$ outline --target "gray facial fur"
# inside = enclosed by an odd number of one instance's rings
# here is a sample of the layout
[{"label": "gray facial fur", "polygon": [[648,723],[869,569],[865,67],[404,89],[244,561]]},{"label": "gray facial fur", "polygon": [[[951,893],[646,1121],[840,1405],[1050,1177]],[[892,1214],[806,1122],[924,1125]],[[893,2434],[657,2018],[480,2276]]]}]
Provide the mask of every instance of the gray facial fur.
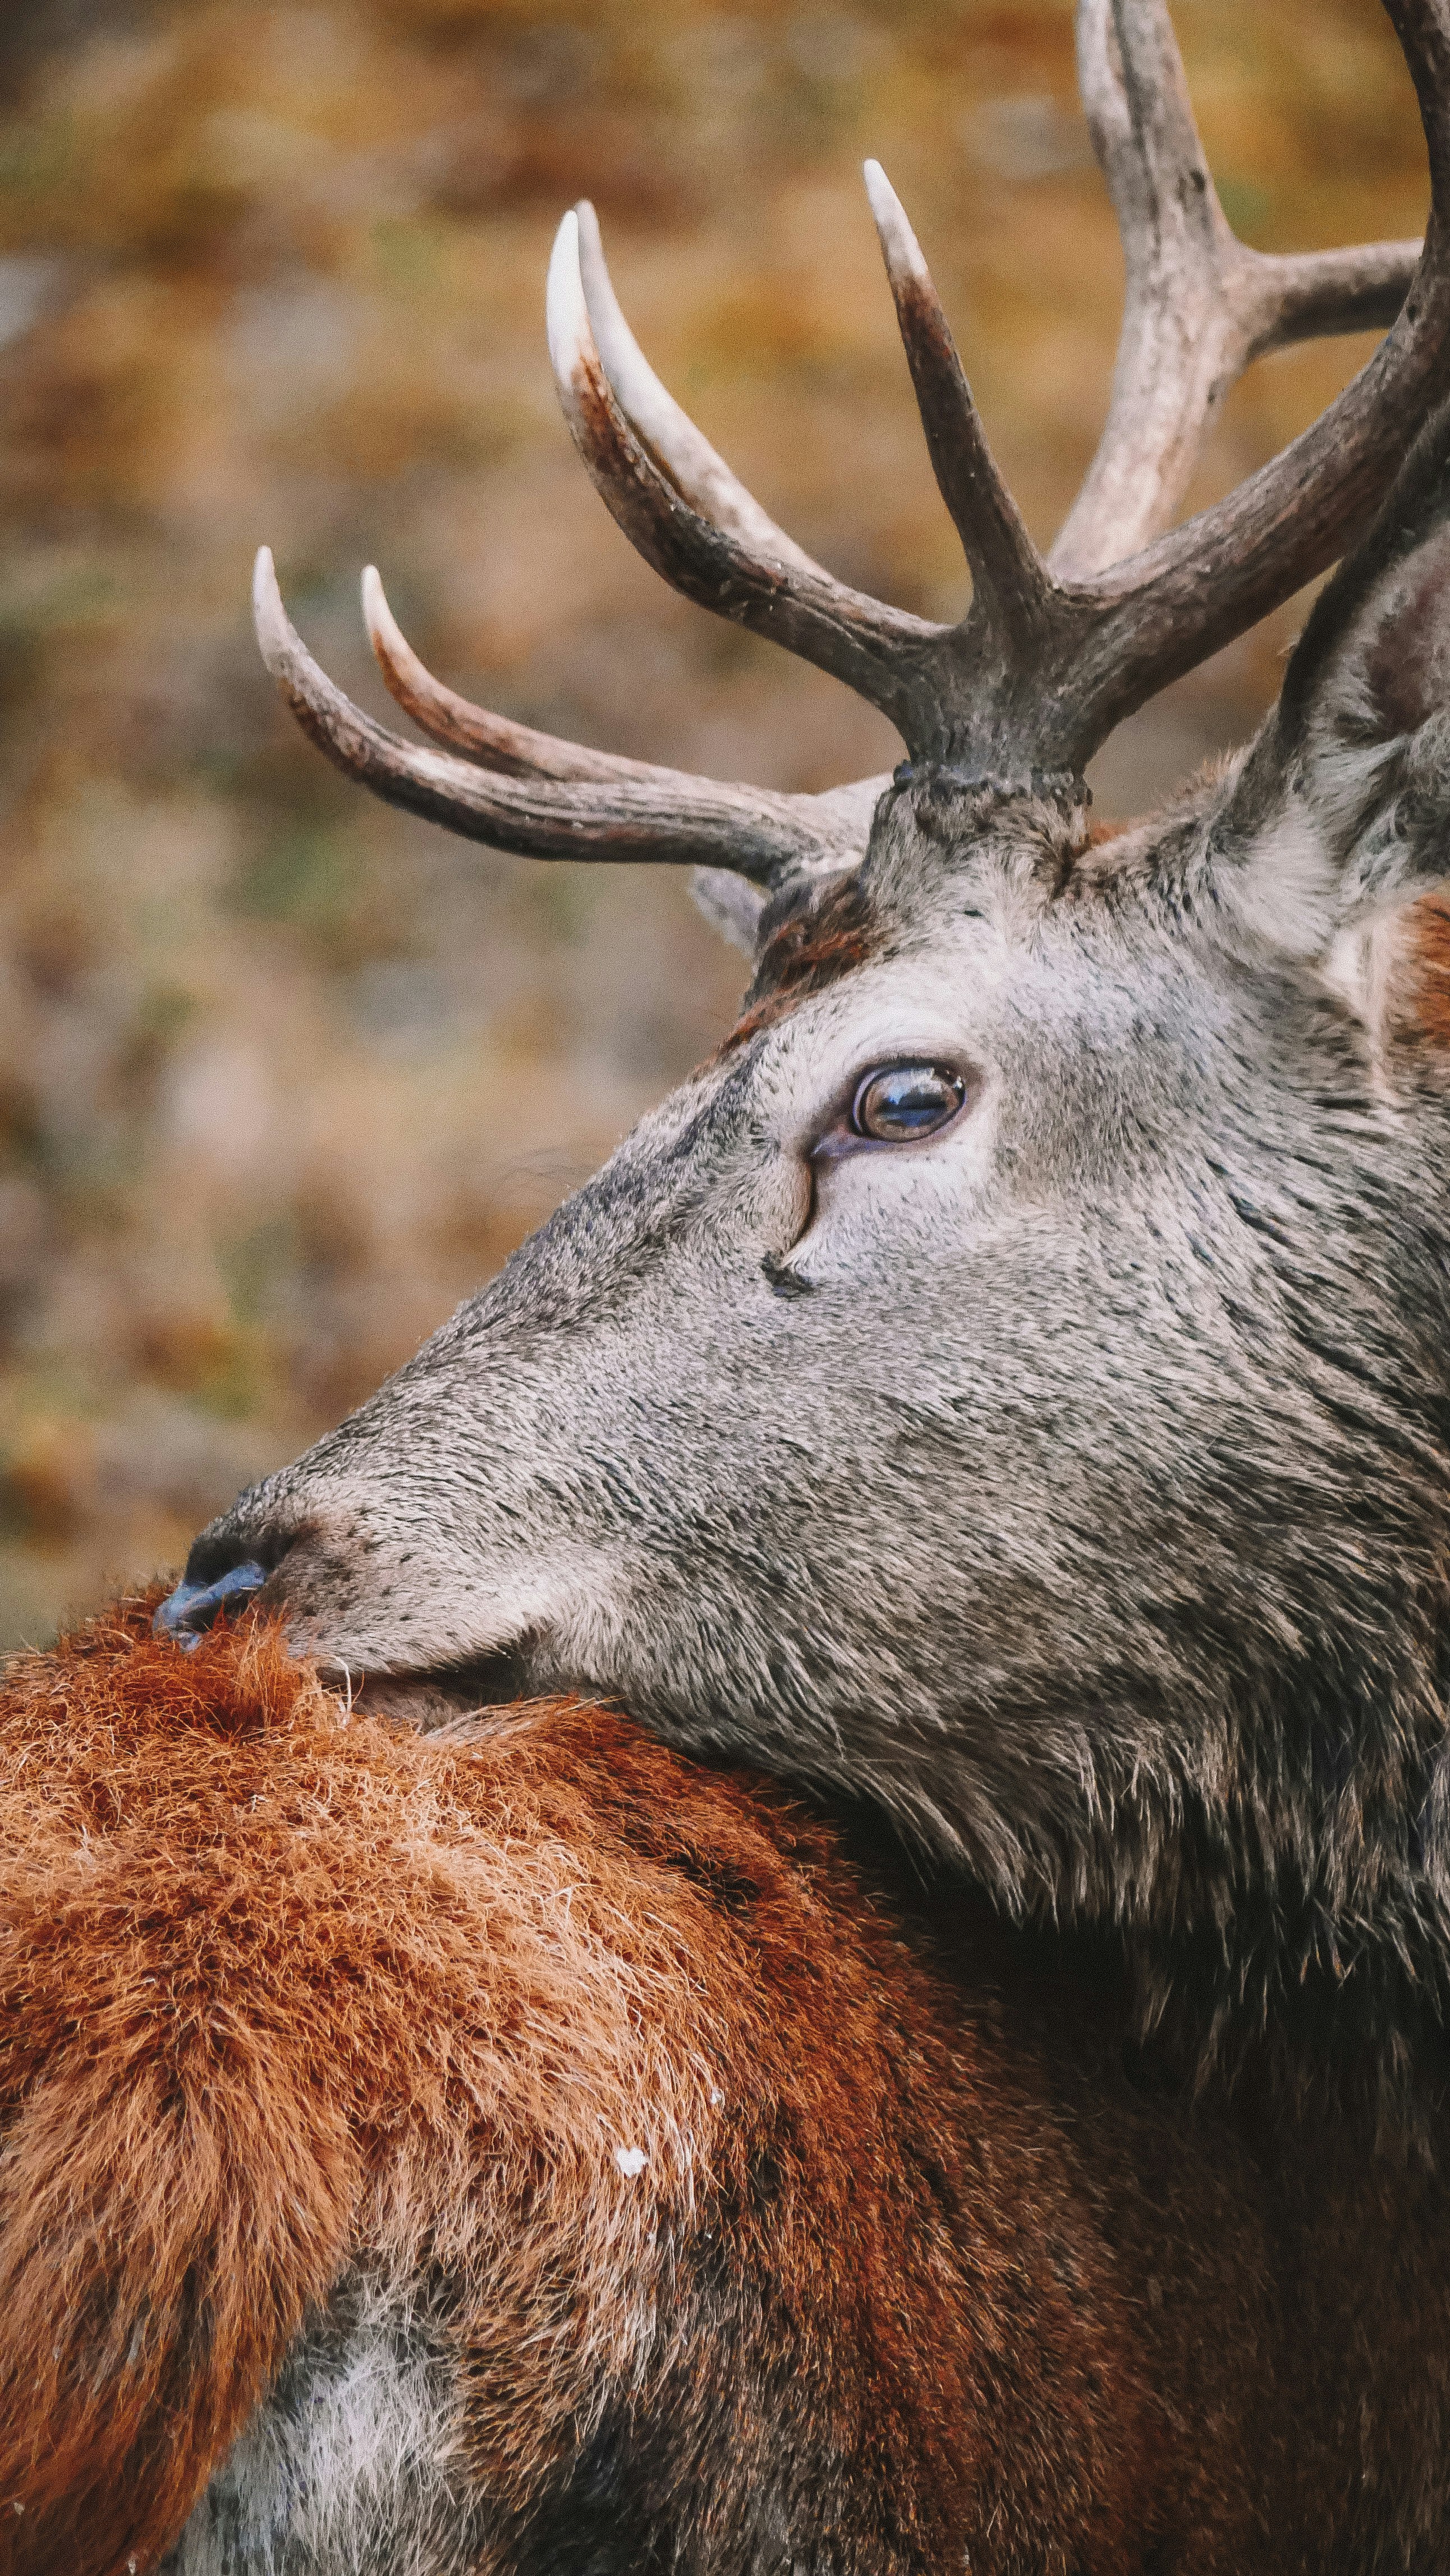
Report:
[{"label": "gray facial fur", "polygon": [[[1388,1993],[1439,2001],[1446,1893],[1443,1667],[1450,1427],[1446,1086],[1450,1065],[1421,1022],[1423,895],[1450,876],[1450,766],[1438,673],[1449,621],[1440,425],[1420,445],[1382,528],[1321,601],[1277,711],[1248,755],[1151,823],[1092,850],[1077,814],[924,776],[884,796],[853,898],[863,954],[817,987],[759,999],[742,1036],[639,1126],[605,1167],[359,1412],[217,1521],[192,1551],[193,1581],[256,1557],[300,1647],[358,1676],[426,1674],[513,1653],[533,1688],[572,1684],[615,1698],[675,1744],[745,1759],[825,1793],[868,1798],[1015,1908],[1131,1930],[1153,2013],[1192,1963],[1214,2029],[1280,1998],[1354,1991],[1383,2021]],[[944,1133],[900,1148],[833,1149],[860,1074],[899,1058],[942,1060],[967,1078],[967,1107]]]}]

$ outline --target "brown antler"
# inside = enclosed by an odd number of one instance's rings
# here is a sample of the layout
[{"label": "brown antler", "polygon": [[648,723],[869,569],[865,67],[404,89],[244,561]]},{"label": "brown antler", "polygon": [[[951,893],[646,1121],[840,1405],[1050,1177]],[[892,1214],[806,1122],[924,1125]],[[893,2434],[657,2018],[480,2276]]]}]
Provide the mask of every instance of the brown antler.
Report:
[{"label": "brown antler", "polygon": [[[883,172],[868,163],[867,182],[933,465],[974,576],[971,609],[955,627],[918,619],[839,583],[774,525],[654,377],[622,317],[587,205],[563,219],[549,272],[548,337],[566,418],[593,480],[630,539],[678,590],[831,671],[895,719],[914,757],[992,782],[1080,788],[1080,768],[1121,718],[1287,597],[1364,529],[1445,378],[1450,329],[1450,0],[1385,0],[1417,88],[1429,151],[1432,201],[1425,242],[1276,259],[1250,251],[1231,234],[1205,167],[1164,0],[1078,0],[1078,49],[1083,95],[1123,236],[1128,288],[1109,419],[1083,488],[1049,558],[1040,557],[993,463],[927,265]],[[860,851],[880,779],[818,797],[772,796],[580,750],[471,706],[432,678],[405,644],[371,575],[366,596],[373,641],[389,685],[423,729],[493,775],[415,749],[353,709],[310,660],[284,616],[267,564],[258,586],[263,649],[302,719],[335,758],[379,792],[476,837],[534,854],[690,858],[770,883],[800,866],[840,866]],[[1310,430],[1220,504],[1161,536],[1225,393],[1255,355],[1303,336],[1392,324],[1374,357]]]},{"label": "brown antler", "polygon": [[301,725],[337,765],[388,801],[492,846],[542,858],[590,858],[698,864],[769,884],[801,870],[848,866],[860,858],[879,781],[811,797],[722,784],[684,773],[586,752],[470,708],[525,772],[520,777],[411,744],[377,723],[336,688],[309,653],[286,616],[267,547],[257,557],[253,593],[254,620],[263,657]]},{"label": "brown antler", "polygon": [[1124,312],[1109,415],[1097,453],[1048,560],[1061,581],[1084,579],[1135,551],[1169,524],[1213,422],[1233,385],[1255,357],[1299,339],[1393,325],[1421,253],[1411,240],[1295,257],[1267,257],[1240,244],[1226,221],[1204,159],[1166,9],[1111,0],[1081,0],[1076,17],[1079,81],[1095,147],[1117,215],[1126,267]]},{"label": "brown antler", "polygon": [[[1185,483],[1206,423],[1232,379],[1258,350],[1314,330],[1358,328],[1398,303],[1412,256],[1404,245],[1288,262],[1259,257],[1234,241],[1208,184],[1166,12],[1157,0],[1083,0],[1080,22],[1084,83],[1128,250],[1129,299],[1112,416],[1081,501],[1050,565],[1038,558],[994,469],[924,260],[882,173],[867,179],[934,464],[977,580],[972,608],[959,626],[930,628],[707,523],[642,448],[604,375],[565,227],[555,253],[552,340],[566,411],[591,474],[633,541],[683,590],[831,669],[893,714],[916,757],[946,761],[982,777],[1076,771],[1123,715],[1291,594],[1366,525],[1438,386],[1450,333],[1450,13],[1444,0],[1387,0],[1420,97],[1431,162],[1432,216],[1412,289],[1380,350],[1313,428],[1224,502],[1124,561],[1118,551],[1160,520]],[[1194,329],[1209,330],[1209,364],[1199,367]]]}]

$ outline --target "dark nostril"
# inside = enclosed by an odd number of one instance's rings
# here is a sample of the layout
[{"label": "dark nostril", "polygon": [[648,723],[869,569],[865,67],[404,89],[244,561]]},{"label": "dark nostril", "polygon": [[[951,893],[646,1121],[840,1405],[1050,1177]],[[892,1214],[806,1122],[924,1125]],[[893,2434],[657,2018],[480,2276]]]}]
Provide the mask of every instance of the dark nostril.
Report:
[{"label": "dark nostril", "polygon": [[183,1649],[191,1651],[222,1609],[239,1608],[267,1581],[267,1569],[252,1559],[229,1569],[208,1584],[183,1580],[159,1606],[153,1618],[153,1632],[168,1636]]}]

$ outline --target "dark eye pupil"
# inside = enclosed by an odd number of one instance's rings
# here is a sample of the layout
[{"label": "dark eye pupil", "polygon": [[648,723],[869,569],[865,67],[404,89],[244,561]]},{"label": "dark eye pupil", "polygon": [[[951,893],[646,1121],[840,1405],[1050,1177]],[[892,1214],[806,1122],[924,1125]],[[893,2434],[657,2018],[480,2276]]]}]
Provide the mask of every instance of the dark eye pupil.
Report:
[{"label": "dark eye pupil", "polygon": [[901,1064],[867,1076],[857,1090],[851,1120],[858,1134],[883,1142],[906,1141],[931,1132],[946,1123],[959,1109],[965,1096],[965,1082],[959,1074],[932,1064]]}]

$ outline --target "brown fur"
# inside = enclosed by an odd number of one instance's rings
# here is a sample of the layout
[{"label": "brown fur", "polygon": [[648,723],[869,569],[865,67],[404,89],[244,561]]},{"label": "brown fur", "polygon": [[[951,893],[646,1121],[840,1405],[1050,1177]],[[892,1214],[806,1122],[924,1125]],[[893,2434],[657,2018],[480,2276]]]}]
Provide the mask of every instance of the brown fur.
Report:
[{"label": "brown fur", "polygon": [[779,1021],[802,1002],[865,962],[880,936],[858,878],[852,877],[833,885],[812,904],[790,914],[768,936],[760,952],[741,1016],[724,1043],[725,1052]]},{"label": "brown fur", "polygon": [[[145,1600],[10,1668],[0,1713],[0,2567],[91,2576],[154,2568],[290,2347],[349,2264],[449,2285],[459,2443],[471,2486],[492,2503],[488,2568],[559,2565],[531,2541],[592,2443],[619,2461],[644,2565],[755,2566],[738,2533],[774,2497],[796,2559],[831,2570],[1143,2571],[1355,2566],[1441,2563],[1449,2238],[1433,2178],[1357,2147],[1194,2111],[1123,2072],[1121,1998],[951,1904],[949,1924],[896,1871],[762,1782],[687,1765],[618,1716],[565,1701],[521,1709],[471,1740],[431,1740],[341,1707],[269,1630],[213,1630],[190,1657],[151,1638]],[[637,2144],[650,2163],[628,2180],[614,2151]]]},{"label": "brown fur", "polygon": [[1410,912],[1413,968],[1407,997],[1406,1032],[1427,1043],[1437,1055],[1450,1054],[1450,899],[1437,894],[1420,900]]}]

